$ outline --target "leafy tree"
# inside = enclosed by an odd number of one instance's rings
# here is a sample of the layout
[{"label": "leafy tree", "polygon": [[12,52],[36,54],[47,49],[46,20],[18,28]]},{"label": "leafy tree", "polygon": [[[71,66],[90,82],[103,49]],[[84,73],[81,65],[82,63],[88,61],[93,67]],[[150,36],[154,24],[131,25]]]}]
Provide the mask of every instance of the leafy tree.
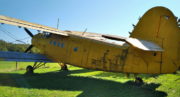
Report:
[{"label": "leafy tree", "polygon": [[[31,45],[27,44],[16,44],[7,42],[3,40],[0,40],[0,51],[11,51],[20,52],[24,52],[28,47],[29,46]],[[39,53],[40,51],[38,49],[34,48],[32,48],[31,52],[34,53]]]}]

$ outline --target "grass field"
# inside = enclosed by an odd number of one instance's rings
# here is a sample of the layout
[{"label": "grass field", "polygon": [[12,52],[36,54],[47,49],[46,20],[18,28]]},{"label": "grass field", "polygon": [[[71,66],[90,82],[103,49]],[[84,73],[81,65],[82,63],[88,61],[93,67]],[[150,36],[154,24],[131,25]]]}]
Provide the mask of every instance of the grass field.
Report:
[{"label": "grass field", "polygon": [[60,67],[56,64],[48,64],[44,67],[35,70],[36,74],[30,76],[24,75],[26,66],[33,63],[19,63],[18,70],[15,70],[15,62],[6,62],[0,61],[0,97],[167,97],[180,97],[180,71],[176,74],[169,74],[155,75],[157,76],[151,75],[140,75],[146,83],[141,86],[139,86],[133,83],[133,77],[127,78],[121,73],[113,73],[100,71],[96,71],[70,66],[69,67],[70,71],[59,71]]}]

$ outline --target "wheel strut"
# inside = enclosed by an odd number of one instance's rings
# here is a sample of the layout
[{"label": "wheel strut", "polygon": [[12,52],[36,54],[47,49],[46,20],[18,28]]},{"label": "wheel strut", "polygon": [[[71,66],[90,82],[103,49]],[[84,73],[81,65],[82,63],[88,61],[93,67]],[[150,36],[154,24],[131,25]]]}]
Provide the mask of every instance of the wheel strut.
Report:
[{"label": "wheel strut", "polygon": [[45,66],[46,63],[42,62],[37,63],[39,62],[35,62],[33,66],[29,65],[26,67],[26,73],[24,74],[30,74],[30,75],[34,73],[34,70],[42,66]]},{"label": "wheel strut", "polygon": [[69,71],[68,70],[67,64],[63,63],[59,63],[60,67],[61,65],[61,70],[65,71]]}]

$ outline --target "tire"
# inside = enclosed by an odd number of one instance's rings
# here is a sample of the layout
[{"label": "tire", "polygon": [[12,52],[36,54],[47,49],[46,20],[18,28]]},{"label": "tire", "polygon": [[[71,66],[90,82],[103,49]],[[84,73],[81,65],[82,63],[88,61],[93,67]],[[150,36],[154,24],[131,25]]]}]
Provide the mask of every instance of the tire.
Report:
[{"label": "tire", "polygon": [[31,65],[28,65],[26,68],[26,74],[33,74],[34,72],[33,73],[34,69]]}]

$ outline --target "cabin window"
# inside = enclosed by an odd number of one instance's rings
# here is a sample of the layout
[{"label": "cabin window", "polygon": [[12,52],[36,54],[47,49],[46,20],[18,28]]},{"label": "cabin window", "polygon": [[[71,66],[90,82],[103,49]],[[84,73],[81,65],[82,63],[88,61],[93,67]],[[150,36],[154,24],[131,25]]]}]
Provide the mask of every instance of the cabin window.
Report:
[{"label": "cabin window", "polygon": [[61,43],[61,47],[64,48],[64,43]]},{"label": "cabin window", "polygon": [[53,42],[54,46],[56,46],[56,41]]},{"label": "cabin window", "polygon": [[58,42],[57,46],[60,47],[61,47],[61,43]]},{"label": "cabin window", "polygon": [[77,52],[78,50],[78,48],[76,46],[74,49],[74,52]]},{"label": "cabin window", "polygon": [[49,44],[63,48],[64,48],[64,43],[62,43],[54,41],[49,41]]}]

